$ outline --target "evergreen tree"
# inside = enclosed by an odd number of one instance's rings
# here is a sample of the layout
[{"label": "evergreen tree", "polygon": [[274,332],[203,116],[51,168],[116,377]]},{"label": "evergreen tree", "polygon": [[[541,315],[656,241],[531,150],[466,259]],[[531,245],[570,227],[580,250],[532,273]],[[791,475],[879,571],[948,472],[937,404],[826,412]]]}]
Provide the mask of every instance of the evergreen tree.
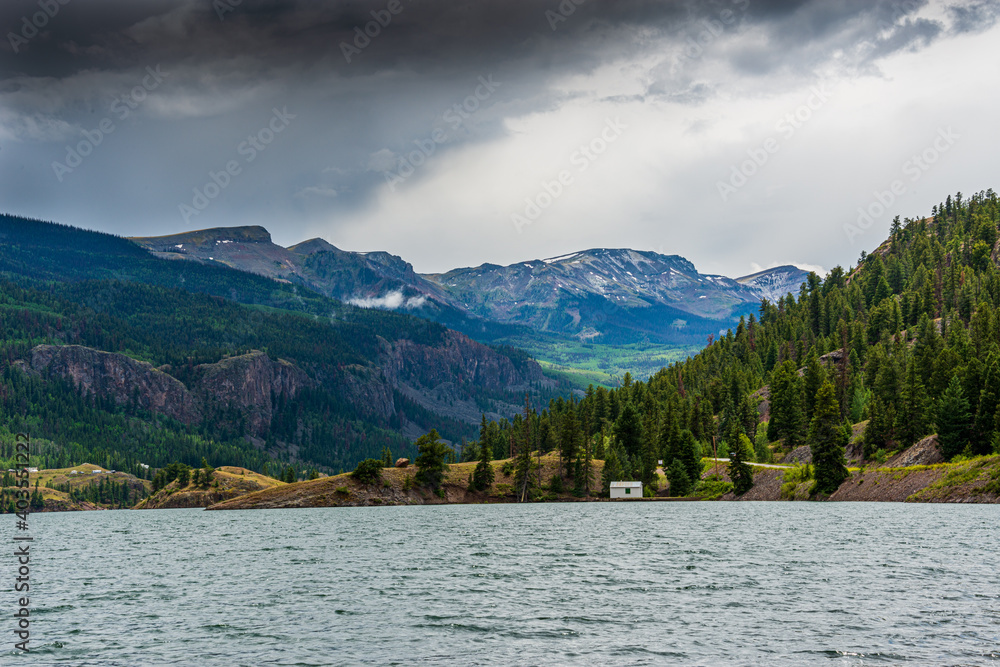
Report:
[{"label": "evergreen tree", "polygon": [[669,466],[667,475],[669,486],[669,492],[670,496],[677,497],[685,496],[691,493],[693,487],[691,479],[687,472],[686,467],[680,459],[674,459]]},{"label": "evergreen tree", "polygon": [[610,496],[610,484],[614,481],[625,481],[622,467],[615,448],[612,448],[607,455],[602,473],[602,491],[605,496]]},{"label": "evergreen tree", "polygon": [[648,439],[643,439],[641,449],[639,460],[640,468],[640,480],[642,481],[644,488],[654,487],[657,481],[656,466],[657,460],[653,445]]},{"label": "evergreen tree", "polygon": [[440,489],[446,468],[446,459],[451,449],[448,445],[441,441],[435,428],[428,433],[422,436],[414,443],[418,453],[415,463],[418,469],[415,478],[418,483],[431,488],[436,491]]},{"label": "evergreen tree", "polygon": [[39,489],[39,480],[36,478],[34,489],[29,502],[31,509],[36,510],[40,510],[44,508],[44,503],[42,495]]},{"label": "evergreen tree", "polygon": [[615,437],[625,454],[633,458],[639,456],[643,439],[642,423],[637,410],[631,401],[627,401],[623,407],[615,423],[614,431]]},{"label": "evergreen tree", "polygon": [[956,376],[952,376],[951,380],[941,397],[938,404],[937,416],[938,438],[939,447],[943,457],[948,460],[961,453],[968,443],[968,435],[971,418],[969,401],[965,398],[960,380]]},{"label": "evergreen tree", "polygon": [[584,471],[583,475],[584,487],[584,494],[589,497],[594,483],[594,474],[592,464],[592,447],[590,442],[590,438],[588,438],[584,451]]},{"label": "evergreen tree", "polygon": [[738,427],[733,427],[727,434],[726,439],[729,450],[730,461],[728,467],[729,475],[734,487],[734,493],[739,496],[753,488],[753,476],[751,467],[746,462],[752,455],[752,445],[749,440]]},{"label": "evergreen tree", "polygon": [[688,430],[683,430],[681,434],[674,458],[681,461],[692,484],[696,484],[701,477],[701,464],[700,447],[692,432]]},{"label": "evergreen tree", "polygon": [[887,406],[877,394],[871,401],[869,420],[864,432],[864,443],[863,452],[865,459],[871,460],[878,450],[892,450],[894,443],[894,431],[893,426],[895,419],[895,411],[891,406]]},{"label": "evergreen tree", "polygon": [[573,492],[576,497],[583,497],[585,492],[585,474],[583,456],[579,453],[573,465],[574,490]]},{"label": "evergreen tree", "polygon": [[593,458],[604,461],[606,454],[605,435],[602,429],[596,436],[597,440],[594,449]]},{"label": "evergreen tree", "polygon": [[803,382],[803,388],[805,404],[805,419],[807,422],[812,420],[816,394],[826,379],[826,374],[818,358],[815,346],[811,351],[806,365],[805,374]]},{"label": "evergreen tree", "polygon": [[530,442],[525,440],[519,448],[515,464],[514,485],[518,498],[521,502],[525,502],[530,499],[530,492],[532,484],[531,466],[532,468]]},{"label": "evergreen tree", "polygon": [[784,439],[786,449],[793,449],[802,444],[804,423],[801,383],[795,364],[790,360],[785,360],[772,375],[770,387],[771,416],[768,428],[768,439],[772,441]]},{"label": "evergreen tree", "polygon": [[495,472],[492,465],[492,448],[488,446],[479,446],[479,461],[473,473],[473,488],[478,491],[484,492],[491,488],[495,479]]},{"label": "evergreen tree", "polygon": [[740,400],[738,411],[738,418],[742,430],[752,442],[756,439],[757,431],[759,420],[759,415],[755,401],[748,392]]},{"label": "evergreen tree", "polygon": [[849,475],[845,462],[845,449],[849,438],[840,420],[835,387],[827,381],[818,392],[814,416],[810,426],[808,441],[812,455],[817,491],[824,493],[833,493]]},{"label": "evergreen tree", "polygon": [[201,486],[207,487],[211,484],[214,478],[215,468],[210,465],[205,457],[202,457],[201,478]]},{"label": "evergreen tree", "polygon": [[553,474],[550,480],[549,487],[550,491],[556,494],[561,494],[564,490],[564,481],[560,470],[557,469]]},{"label": "evergreen tree", "polygon": [[930,402],[920,378],[915,360],[911,358],[903,384],[898,403],[899,407],[896,417],[896,427],[895,431],[900,445],[905,448],[914,444],[930,431]]},{"label": "evergreen tree", "polygon": [[568,409],[563,414],[561,418],[560,441],[560,458],[566,475],[570,475],[572,463],[575,459],[579,450],[582,436],[580,430],[578,421],[574,411]]},{"label": "evergreen tree", "polygon": [[986,364],[987,370],[980,394],[970,441],[973,453],[977,455],[983,455],[991,453],[997,412],[1000,401],[1000,358],[995,354],[991,354]]}]

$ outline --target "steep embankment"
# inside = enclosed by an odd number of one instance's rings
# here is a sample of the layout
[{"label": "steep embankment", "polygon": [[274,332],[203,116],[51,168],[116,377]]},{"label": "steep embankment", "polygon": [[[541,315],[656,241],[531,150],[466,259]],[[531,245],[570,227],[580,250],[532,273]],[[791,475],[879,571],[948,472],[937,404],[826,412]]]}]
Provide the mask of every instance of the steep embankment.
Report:
[{"label": "steep embankment", "polygon": [[772,469],[754,469],[754,487],[739,498],[730,493],[723,496],[722,500],[761,501],[786,500],[816,500],[872,502],[1000,503],[1000,455],[952,463],[923,464],[899,466],[872,466],[850,469],[850,475],[833,494],[824,498],[817,498],[811,494],[813,479],[797,479],[794,472]]},{"label": "steep embankment", "polygon": [[225,466],[215,469],[212,480],[208,486],[200,486],[190,482],[181,488],[177,479],[135,506],[134,509],[167,509],[207,507],[211,505],[264,490],[284,487],[285,483],[240,467]]}]

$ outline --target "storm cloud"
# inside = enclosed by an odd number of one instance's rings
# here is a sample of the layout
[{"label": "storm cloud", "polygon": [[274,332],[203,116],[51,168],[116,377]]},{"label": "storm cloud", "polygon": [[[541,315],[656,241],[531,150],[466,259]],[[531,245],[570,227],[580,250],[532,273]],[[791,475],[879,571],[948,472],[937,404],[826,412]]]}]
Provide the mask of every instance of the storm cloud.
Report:
[{"label": "storm cloud", "polygon": [[[893,214],[920,215],[949,192],[990,187],[986,147],[996,144],[997,130],[984,109],[995,107],[998,93],[981,83],[981,71],[996,71],[996,3],[717,0],[709,3],[587,0],[444,2],[393,0],[366,2],[16,0],[0,7],[0,194],[4,211],[130,235],[164,234],[203,227],[261,224],[286,246],[315,235],[352,250],[384,249],[404,257],[422,272],[486,262],[507,263],[598,246],[646,249],[686,255],[702,269],[738,276],[754,266],[791,262],[828,267],[853,260],[861,249],[879,241]],[[843,233],[871,199],[901,177],[908,187],[859,239]],[[959,139],[915,180],[901,174],[911,152],[924,150],[948,126]]]}]

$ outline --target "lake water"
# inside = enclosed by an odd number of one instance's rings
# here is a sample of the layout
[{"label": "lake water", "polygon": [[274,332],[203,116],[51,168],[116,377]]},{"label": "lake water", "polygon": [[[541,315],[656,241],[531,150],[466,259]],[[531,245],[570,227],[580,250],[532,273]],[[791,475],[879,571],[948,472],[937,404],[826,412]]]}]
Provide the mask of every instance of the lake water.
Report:
[{"label": "lake water", "polygon": [[[0,665],[351,665],[362,664],[505,665],[620,665],[987,664],[1000,662],[1000,507],[847,503],[590,503],[578,504],[405,507],[213,512],[196,510],[92,512],[32,515],[32,653],[13,654],[12,594],[5,584]],[[7,556],[0,577],[13,579],[13,564]]]}]

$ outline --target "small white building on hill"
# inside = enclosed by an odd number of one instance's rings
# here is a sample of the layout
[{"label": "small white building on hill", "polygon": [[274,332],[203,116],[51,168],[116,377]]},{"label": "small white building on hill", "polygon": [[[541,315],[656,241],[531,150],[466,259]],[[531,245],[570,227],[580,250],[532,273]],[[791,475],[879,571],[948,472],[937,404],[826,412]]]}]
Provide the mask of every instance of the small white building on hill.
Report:
[{"label": "small white building on hill", "polygon": [[613,481],[610,485],[610,496],[612,499],[619,498],[629,499],[636,498],[643,498],[642,482],[638,481]]}]

